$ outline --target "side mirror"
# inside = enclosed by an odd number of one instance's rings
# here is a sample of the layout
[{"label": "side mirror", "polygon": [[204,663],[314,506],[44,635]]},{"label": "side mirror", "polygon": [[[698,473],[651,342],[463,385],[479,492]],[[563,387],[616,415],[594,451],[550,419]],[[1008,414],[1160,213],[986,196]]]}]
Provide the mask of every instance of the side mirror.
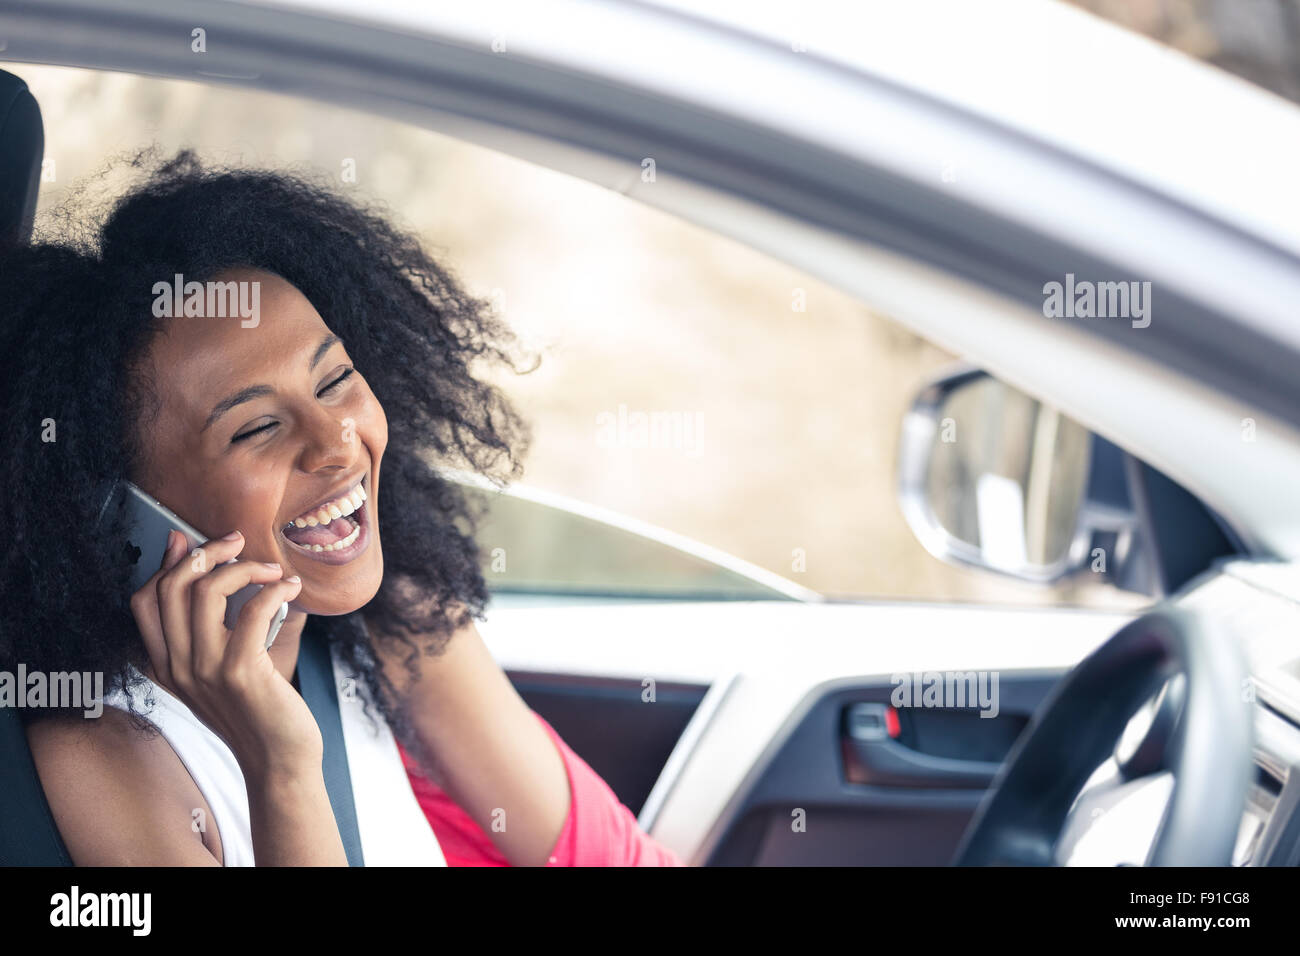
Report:
[{"label": "side mirror", "polygon": [[1099,573],[1116,586],[1147,594],[1154,593],[1137,516],[1127,496],[1126,455],[1072,420],[977,369],[960,368],[923,388],[904,420],[899,456],[899,498],[906,521],[928,552],[944,561],[989,570],[1037,583],[1054,583],[1080,572]]}]

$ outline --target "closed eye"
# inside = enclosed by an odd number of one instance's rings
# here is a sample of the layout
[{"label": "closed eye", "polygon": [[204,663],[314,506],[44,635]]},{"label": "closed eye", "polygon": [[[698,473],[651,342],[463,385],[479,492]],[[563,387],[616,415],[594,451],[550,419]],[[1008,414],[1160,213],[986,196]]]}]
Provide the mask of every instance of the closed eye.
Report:
[{"label": "closed eye", "polygon": [[232,437],[231,443],[241,442],[273,427],[278,423],[274,422],[271,422],[249,431]]},{"label": "closed eye", "polygon": [[355,370],[352,366],[343,371],[334,381],[323,387],[321,391],[318,393],[318,397],[322,396],[337,389],[347,379],[352,375]]},{"label": "closed eye", "polygon": [[[345,370],[334,380],[322,388],[318,394],[318,398],[335,391],[354,373],[355,369],[350,367]],[[231,442],[235,443],[243,441],[276,426],[278,422],[269,422],[259,427],[232,437]]]}]

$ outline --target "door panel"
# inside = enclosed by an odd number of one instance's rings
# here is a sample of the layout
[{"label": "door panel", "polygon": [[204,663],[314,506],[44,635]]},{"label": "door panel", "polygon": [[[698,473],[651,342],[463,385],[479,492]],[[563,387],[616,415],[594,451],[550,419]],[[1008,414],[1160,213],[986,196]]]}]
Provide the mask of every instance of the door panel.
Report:
[{"label": "door panel", "polygon": [[[897,684],[886,679],[825,692],[798,722],[740,798],[708,865],[946,865],[998,766],[1033,713],[1064,671],[999,674],[996,712],[968,707],[892,707]],[[876,724],[870,717],[891,710],[894,715]]]},{"label": "door panel", "polygon": [[917,865],[921,866],[945,866],[951,862],[952,852],[965,830],[974,809],[897,809],[890,812],[875,812],[833,806],[809,808],[810,824],[806,833],[792,831],[790,815],[784,807],[761,807],[749,811],[710,860],[709,866]]},{"label": "door panel", "polygon": [[[1129,616],[1092,611],[918,603],[676,602],[591,601],[491,608],[480,628],[486,643],[528,701],[611,786],[649,833],[689,864],[836,862],[856,864],[946,863],[978,801],[994,764],[1053,682],[1122,626]],[[986,730],[969,713],[902,715],[897,746],[909,746],[929,777],[893,782],[852,770],[844,750],[852,706],[888,703],[895,675],[934,671],[982,671],[999,674],[999,718]],[[975,786],[934,770],[960,760]],[[801,834],[790,830],[791,810],[805,808],[809,825]],[[641,702],[641,689],[648,678],[657,684],[657,703]]]},{"label": "door panel", "polygon": [[598,773],[633,814],[639,814],[669,756],[707,691],[706,685],[655,682],[653,702],[645,699],[646,690],[638,680],[507,671],[508,676],[529,707],[548,721],[570,747]]}]

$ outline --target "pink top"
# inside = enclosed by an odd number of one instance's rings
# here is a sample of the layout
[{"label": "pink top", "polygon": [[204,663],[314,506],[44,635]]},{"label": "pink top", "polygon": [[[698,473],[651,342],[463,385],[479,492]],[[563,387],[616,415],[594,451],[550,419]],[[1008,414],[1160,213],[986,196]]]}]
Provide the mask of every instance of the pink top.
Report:
[{"label": "pink top", "polygon": [[[544,718],[536,715],[551,737],[565,764],[571,795],[569,812],[547,866],[683,866],[677,856],[640,830],[634,816],[595,771],[570,748]],[[449,866],[506,866],[510,865],[483,830],[434,783],[422,775],[408,754],[399,746],[399,750],[418,801],[434,831]]]}]

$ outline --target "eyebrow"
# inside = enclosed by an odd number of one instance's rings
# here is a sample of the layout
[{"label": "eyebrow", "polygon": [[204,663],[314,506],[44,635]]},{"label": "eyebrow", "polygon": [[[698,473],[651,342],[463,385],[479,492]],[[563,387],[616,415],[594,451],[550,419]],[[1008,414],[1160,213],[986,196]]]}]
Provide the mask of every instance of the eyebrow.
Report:
[{"label": "eyebrow", "polygon": [[[240,390],[217,403],[208,417],[201,431],[205,431],[223,415],[232,409],[256,398],[273,394],[274,390],[269,385],[255,385]],[[334,345],[341,342],[340,337],[330,332],[317,346],[309,366],[309,371],[314,369]]]}]

